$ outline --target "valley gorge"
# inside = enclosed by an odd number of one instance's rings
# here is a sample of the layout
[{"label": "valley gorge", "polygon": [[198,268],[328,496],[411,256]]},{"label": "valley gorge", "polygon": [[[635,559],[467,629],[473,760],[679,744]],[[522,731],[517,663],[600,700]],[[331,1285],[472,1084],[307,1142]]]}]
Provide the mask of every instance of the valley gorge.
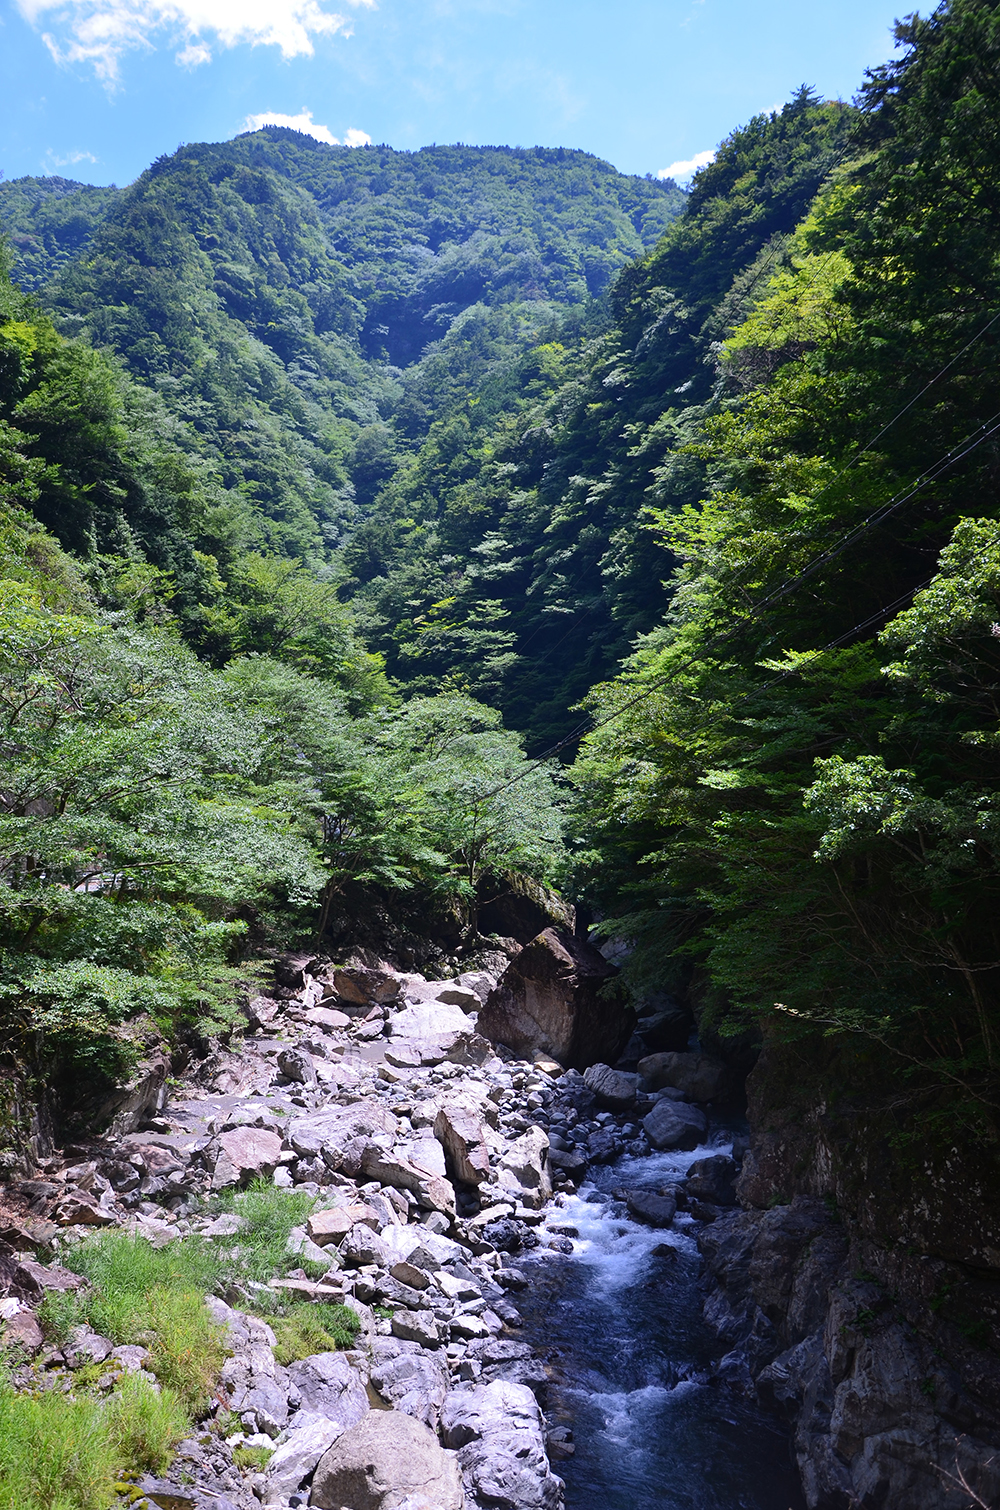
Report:
[{"label": "valley gorge", "polygon": [[568,148],[332,146],[282,126],[178,148],[122,189],[45,176],[0,185],[0,1510],[294,1510],[973,1510],[1000,1504],[1000,1213],[997,784],[1000,586],[997,419],[1000,10],[987,0],[952,0],[899,24],[896,59],[869,72],[853,105],[801,90],[733,131],[686,190]]}]

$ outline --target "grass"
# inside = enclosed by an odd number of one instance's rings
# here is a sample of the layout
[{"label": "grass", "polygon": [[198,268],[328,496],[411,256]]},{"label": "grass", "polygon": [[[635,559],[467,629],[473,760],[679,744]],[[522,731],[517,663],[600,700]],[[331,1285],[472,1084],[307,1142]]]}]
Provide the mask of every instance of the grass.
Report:
[{"label": "grass", "polygon": [[[236,1284],[263,1284],[303,1262],[286,1250],[291,1230],[306,1220],[315,1203],[309,1196],[262,1183],[224,1198],[216,1206],[242,1218],[241,1231],[218,1241],[189,1235],[155,1249],[146,1239],[116,1230],[103,1231],[68,1251],[63,1262],[89,1282],[80,1292],[48,1292],[38,1314],[47,1339],[63,1344],[77,1324],[85,1323],[117,1344],[140,1344],[150,1351],[148,1366],[162,1388],[158,1394],[147,1380],[128,1374],[109,1393],[88,1392],[102,1371],[77,1371],[71,1392],[15,1393],[0,1373],[0,1510],[109,1510],[119,1505],[122,1475],[167,1471],[174,1446],[204,1413],[227,1354],[225,1334],[204,1304],[207,1293],[229,1294]],[[284,1302],[277,1294],[267,1307],[278,1338],[277,1356],[284,1362],[352,1344],[359,1328],[357,1317],[343,1306]],[[247,1467],[262,1468],[268,1456],[266,1449],[241,1449]],[[253,1306],[258,1310],[266,1297],[257,1295]]]},{"label": "grass", "polygon": [[227,1355],[224,1330],[214,1322],[204,1303],[204,1296],[220,1279],[225,1264],[207,1241],[188,1238],[155,1250],[145,1239],[112,1230],[95,1236],[67,1254],[67,1262],[90,1281],[91,1287],[79,1298],[80,1313],[93,1329],[118,1344],[140,1344],[151,1351],[150,1370],[182,1400],[193,1417],[203,1410]]},{"label": "grass", "polygon": [[218,1199],[218,1209],[237,1215],[244,1225],[232,1242],[239,1250],[238,1264],[245,1277],[253,1282],[266,1284],[271,1278],[301,1264],[301,1259],[288,1253],[287,1246],[292,1229],[305,1223],[315,1204],[314,1198],[304,1193],[279,1188],[258,1180],[245,1191],[227,1193]]},{"label": "grass", "polygon": [[260,1447],[253,1447],[241,1446],[233,1449],[233,1460],[236,1466],[242,1469],[264,1470],[273,1454],[274,1449]]},{"label": "grass", "polygon": [[360,1328],[360,1319],[346,1306],[335,1304],[296,1303],[288,1306],[284,1315],[270,1318],[270,1324],[276,1336],[275,1357],[284,1366],[314,1354],[352,1347]]},{"label": "grass", "polygon": [[163,1472],[169,1463],[171,1450],[189,1429],[188,1415],[180,1400],[166,1388],[158,1395],[147,1381],[131,1376],[108,1399],[47,1393],[37,1398],[13,1392],[6,1384],[0,1384],[0,1510],[107,1510],[120,1503],[117,1487],[123,1473],[139,1471]]}]

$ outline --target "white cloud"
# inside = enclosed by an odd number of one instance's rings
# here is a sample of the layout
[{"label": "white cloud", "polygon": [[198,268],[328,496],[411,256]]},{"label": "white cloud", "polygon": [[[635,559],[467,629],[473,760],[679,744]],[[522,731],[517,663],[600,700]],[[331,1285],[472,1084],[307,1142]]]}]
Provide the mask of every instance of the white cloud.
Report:
[{"label": "white cloud", "polygon": [[79,150],[70,152],[63,156],[58,156],[51,148],[47,150],[43,166],[47,168],[72,166],[85,161],[95,165],[99,159],[89,151]]},{"label": "white cloud", "polygon": [[716,155],[715,151],[704,151],[687,160],[678,160],[657,172],[656,177],[661,180],[670,178],[679,183],[691,178],[697,170],[714,161]]},{"label": "white cloud", "polygon": [[333,136],[328,126],[313,122],[312,111],[304,107],[297,116],[278,112],[264,112],[247,115],[240,133],[255,132],[268,125],[282,126],[309,135],[326,144],[356,147],[371,144],[371,136],[356,128],[348,129],[343,141]]},{"label": "white cloud", "polygon": [[[278,46],[284,58],[314,54],[313,37],[352,32],[350,18],[324,9],[320,0],[16,0],[26,20],[35,27],[48,20],[50,29],[42,32],[43,39],[58,64],[91,64],[99,78],[110,87],[118,82],[120,61],[126,52],[138,48],[153,50],[163,39],[182,45],[175,58],[180,65],[191,67],[211,60],[207,36],[226,49],[241,44]],[[373,8],[377,0],[345,0],[349,6]]]},{"label": "white cloud", "polygon": [[212,60],[212,54],[210,49],[205,43],[198,41],[193,41],[175,55],[175,61],[181,66],[192,68],[208,63]]}]

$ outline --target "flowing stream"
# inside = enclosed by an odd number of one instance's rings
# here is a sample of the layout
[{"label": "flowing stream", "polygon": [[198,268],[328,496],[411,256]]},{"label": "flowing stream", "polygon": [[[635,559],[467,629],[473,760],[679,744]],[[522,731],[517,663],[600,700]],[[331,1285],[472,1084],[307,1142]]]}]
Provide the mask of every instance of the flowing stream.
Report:
[{"label": "flowing stream", "polygon": [[610,1192],[617,1187],[651,1187],[680,1181],[695,1158],[731,1151],[732,1131],[719,1130],[696,1150],[621,1158],[610,1166],[594,1166],[577,1195],[559,1197],[546,1213],[545,1227],[572,1240],[573,1254],[541,1249],[517,1262],[531,1282],[517,1300],[524,1319],[524,1337],[549,1357],[552,1375],[547,1412],[550,1426],[567,1425],[573,1433],[575,1454],[554,1465],[566,1482],[566,1510],[800,1510],[804,1502],[781,1423],[712,1379],[711,1363],[723,1350],[703,1321],[695,1221],[679,1212],[670,1231],[655,1230],[635,1222]]}]

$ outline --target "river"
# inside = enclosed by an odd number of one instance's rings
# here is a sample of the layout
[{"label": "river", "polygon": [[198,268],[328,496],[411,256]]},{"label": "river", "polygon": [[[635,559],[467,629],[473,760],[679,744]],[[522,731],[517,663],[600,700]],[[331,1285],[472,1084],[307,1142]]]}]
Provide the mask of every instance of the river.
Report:
[{"label": "river", "polygon": [[564,1229],[574,1248],[571,1254],[541,1248],[517,1261],[531,1283],[517,1300],[524,1319],[524,1337],[549,1358],[552,1377],[546,1410],[550,1426],[566,1425],[572,1430],[575,1453],[554,1466],[566,1481],[566,1510],[802,1510],[804,1503],[783,1425],[753,1403],[712,1380],[712,1364],[724,1349],[703,1321],[696,1222],[681,1212],[668,1232],[635,1223],[610,1192],[617,1187],[652,1187],[681,1180],[694,1159],[730,1151],[732,1132],[720,1127],[696,1150],[621,1158],[609,1166],[593,1166],[577,1194],[558,1196],[545,1215],[547,1230]]}]

